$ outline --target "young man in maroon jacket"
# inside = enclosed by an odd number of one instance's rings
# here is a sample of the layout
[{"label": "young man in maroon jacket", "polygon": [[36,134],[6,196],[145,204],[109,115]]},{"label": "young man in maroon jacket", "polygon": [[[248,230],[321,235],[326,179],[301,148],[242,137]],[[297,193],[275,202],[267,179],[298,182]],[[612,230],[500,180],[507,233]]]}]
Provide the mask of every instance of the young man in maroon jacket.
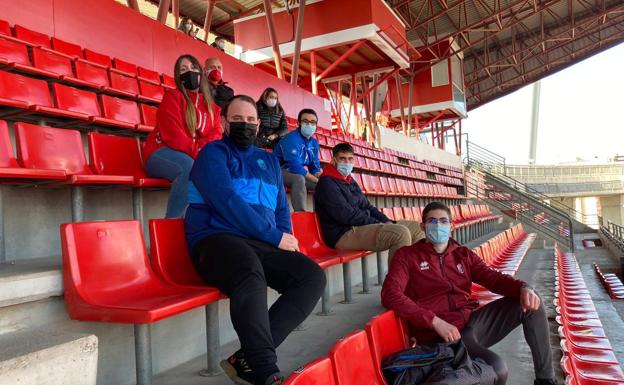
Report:
[{"label": "young man in maroon jacket", "polygon": [[[450,209],[442,203],[432,202],[425,207],[422,214],[423,221],[421,225],[427,237],[411,246],[403,247],[396,252],[381,292],[383,305],[408,321],[409,326],[418,343],[463,340],[472,358],[481,358],[495,369],[498,377],[497,385],[506,384],[508,369],[503,359],[487,348],[501,340],[522,323],[526,341],[531,349],[536,377],[534,385],[555,385],[548,322],[540,297],[523,282],[490,268],[473,252],[449,237],[452,229]],[[470,298],[472,282],[480,284],[493,292],[505,296],[480,308],[478,302]]]}]

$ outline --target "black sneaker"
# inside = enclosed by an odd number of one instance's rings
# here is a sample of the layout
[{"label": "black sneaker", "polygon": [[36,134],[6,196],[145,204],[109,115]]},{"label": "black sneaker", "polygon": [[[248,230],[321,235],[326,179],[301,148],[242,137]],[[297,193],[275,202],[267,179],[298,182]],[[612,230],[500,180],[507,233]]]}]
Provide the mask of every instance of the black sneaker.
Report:
[{"label": "black sneaker", "polygon": [[267,378],[266,382],[265,380],[265,385],[281,385],[284,381],[284,377],[279,373],[275,373]]},{"label": "black sneaker", "polygon": [[253,377],[253,372],[246,360],[243,352],[239,350],[225,360],[221,361],[220,365],[228,377],[237,385],[253,385],[254,382]]},{"label": "black sneaker", "polygon": [[556,380],[552,379],[535,379],[534,384],[535,385],[558,385],[558,383]]}]

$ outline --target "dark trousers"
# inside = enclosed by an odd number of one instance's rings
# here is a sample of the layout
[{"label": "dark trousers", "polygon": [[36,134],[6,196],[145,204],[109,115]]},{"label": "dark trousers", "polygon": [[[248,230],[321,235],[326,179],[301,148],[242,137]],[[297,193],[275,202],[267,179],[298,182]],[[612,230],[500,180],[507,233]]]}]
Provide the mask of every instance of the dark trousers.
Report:
[{"label": "dark trousers", "polygon": [[[216,234],[203,239],[192,249],[192,258],[198,272],[209,285],[215,286],[230,298],[230,314],[233,325],[241,343],[241,347],[258,383],[264,384],[264,380],[270,375],[278,371],[276,349],[292,331],[296,327],[310,314],[323,292],[326,282],[325,276],[322,270],[317,264],[301,253],[282,250],[262,242],[225,234]],[[267,310],[267,285],[281,294],[279,299]]]},{"label": "dark trousers", "polygon": [[554,379],[554,374],[548,322],[543,304],[535,311],[523,312],[520,303],[519,299],[504,297],[490,303],[472,313],[470,320],[461,333],[464,342],[471,358],[480,358],[493,367],[498,377],[497,385],[505,385],[508,374],[508,368],[502,358],[488,348],[501,340],[522,323],[525,337],[532,354],[536,378],[541,379]]}]

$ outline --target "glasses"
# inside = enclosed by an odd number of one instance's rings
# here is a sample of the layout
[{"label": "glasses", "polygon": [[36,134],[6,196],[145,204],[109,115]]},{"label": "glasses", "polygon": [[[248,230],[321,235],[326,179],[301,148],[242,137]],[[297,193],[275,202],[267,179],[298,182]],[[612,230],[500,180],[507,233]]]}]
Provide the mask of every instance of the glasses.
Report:
[{"label": "glasses", "polygon": [[305,124],[309,124],[316,125],[317,123],[317,121],[312,121],[305,119],[300,121],[302,122],[300,123]]},{"label": "glasses", "polygon": [[426,221],[426,223],[431,224],[449,224],[450,222],[451,221],[447,218],[428,218]]}]

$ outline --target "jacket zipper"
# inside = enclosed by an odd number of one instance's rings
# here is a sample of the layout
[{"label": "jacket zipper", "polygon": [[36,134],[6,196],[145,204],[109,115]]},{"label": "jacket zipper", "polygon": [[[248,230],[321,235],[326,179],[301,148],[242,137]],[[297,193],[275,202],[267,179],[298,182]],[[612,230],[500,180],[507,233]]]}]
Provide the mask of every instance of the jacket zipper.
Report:
[{"label": "jacket zipper", "polygon": [[[443,255],[441,255],[439,256],[440,266],[441,272],[444,278],[448,281],[448,279],[445,273],[443,263]],[[451,302],[451,296],[450,292],[447,296],[448,301],[449,311],[453,310],[452,309]],[[451,287],[451,291],[452,289],[452,283],[449,283]]]}]

